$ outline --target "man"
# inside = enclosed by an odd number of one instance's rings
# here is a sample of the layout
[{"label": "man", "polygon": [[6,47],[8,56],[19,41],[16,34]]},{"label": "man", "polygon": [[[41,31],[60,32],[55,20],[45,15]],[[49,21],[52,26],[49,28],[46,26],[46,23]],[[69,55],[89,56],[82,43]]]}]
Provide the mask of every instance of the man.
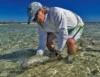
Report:
[{"label": "man", "polygon": [[[29,20],[28,19],[28,24],[32,22],[35,22],[40,25],[38,27],[39,31],[38,29],[39,35],[39,45],[37,50],[36,55],[43,55],[44,52],[47,45],[48,50],[52,53],[53,53],[54,56],[59,56],[63,50],[65,45],[67,45],[68,58],[70,56],[76,55],[77,50],[76,47],[76,42],[80,37],[83,31],[83,30],[84,29],[79,27],[83,27],[84,24],[81,18],[76,14],[69,10],[64,9],[59,7],[55,7],[49,8],[42,6],[42,4],[38,2],[33,2],[29,4],[27,12],[28,12]],[[57,48],[55,48],[55,43],[57,46]],[[73,39],[74,34],[75,36]]]}]

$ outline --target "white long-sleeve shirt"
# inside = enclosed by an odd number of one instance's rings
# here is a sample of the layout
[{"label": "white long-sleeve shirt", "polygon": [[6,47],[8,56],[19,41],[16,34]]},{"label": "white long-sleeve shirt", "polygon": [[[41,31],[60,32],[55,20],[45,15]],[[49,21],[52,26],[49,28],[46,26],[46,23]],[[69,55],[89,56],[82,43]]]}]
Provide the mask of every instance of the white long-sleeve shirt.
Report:
[{"label": "white long-sleeve shirt", "polygon": [[50,8],[47,14],[44,24],[42,26],[38,26],[39,39],[39,43],[38,50],[41,49],[44,51],[46,47],[47,32],[51,32],[58,35],[57,38],[59,42],[58,45],[58,50],[61,51],[62,51],[68,38],[68,29],[70,29],[76,27],[79,23],[83,23],[82,19],[77,15],[74,13],[68,10],[62,8],[56,7],[52,7],[54,8]]}]

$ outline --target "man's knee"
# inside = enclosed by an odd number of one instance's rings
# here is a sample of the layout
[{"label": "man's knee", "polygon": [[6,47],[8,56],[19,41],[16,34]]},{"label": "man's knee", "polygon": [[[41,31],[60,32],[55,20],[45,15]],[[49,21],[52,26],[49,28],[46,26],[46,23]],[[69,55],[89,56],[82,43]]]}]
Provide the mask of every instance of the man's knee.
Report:
[{"label": "man's knee", "polygon": [[67,50],[68,54],[72,55],[76,55],[76,50],[77,52],[76,45],[76,40],[75,40],[71,38],[70,37],[67,41],[68,52]]},{"label": "man's knee", "polygon": [[67,45],[75,45],[76,44],[76,40],[71,38],[70,37],[67,41]]}]

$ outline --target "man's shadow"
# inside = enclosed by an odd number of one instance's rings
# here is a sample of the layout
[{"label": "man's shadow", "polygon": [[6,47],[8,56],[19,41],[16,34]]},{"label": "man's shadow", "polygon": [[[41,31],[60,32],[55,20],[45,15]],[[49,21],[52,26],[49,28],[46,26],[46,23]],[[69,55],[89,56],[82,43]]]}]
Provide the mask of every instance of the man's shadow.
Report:
[{"label": "man's shadow", "polygon": [[[1,59],[8,60],[9,60],[13,62],[22,61],[30,58],[31,57],[36,55],[36,49],[24,49],[20,50],[14,51],[12,53],[8,53],[1,55],[0,56],[0,61]],[[45,56],[48,56],[49,53],[47,49],[44,53]]]},{"label": "man's shadow", "polygon": [[21,49],[23,50],[14,51],[14,52],[1,55],[0,56],[0,61],[2,59],[11,60],[12,62],[15,61],[13,62],[18,61],[19,61],[30,58],[30,57],[35,55],[36,54],[36,50],[34,49]]}]

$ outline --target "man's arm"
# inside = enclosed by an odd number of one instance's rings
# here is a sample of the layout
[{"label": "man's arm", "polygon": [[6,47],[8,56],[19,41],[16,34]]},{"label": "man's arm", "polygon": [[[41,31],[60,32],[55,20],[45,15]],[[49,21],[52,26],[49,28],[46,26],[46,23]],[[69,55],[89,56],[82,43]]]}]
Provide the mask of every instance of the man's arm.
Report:
[{"label": "man's arm", "polygon": [[[44,51],[46,47],[46,45],[47,33],[43,31],[43,30],[39,25],[38,29],[39,37],[39,43],[37,51],[37,53],[35,54],[39,55],[43,55]],[[42,52],[43,52],[43,53],[42,54]]]},{"label": "man's arm", "polygon": [[58,39],[59,41],[58,47],[58,51],[62,51],[65,45],[68,38],[68,34],[67,25],[67,20],[63,12],[61,11],[58,12],[58,10],[55,14],[55,16],[54,20],[56,24],[57,29],[59,33]]}]

